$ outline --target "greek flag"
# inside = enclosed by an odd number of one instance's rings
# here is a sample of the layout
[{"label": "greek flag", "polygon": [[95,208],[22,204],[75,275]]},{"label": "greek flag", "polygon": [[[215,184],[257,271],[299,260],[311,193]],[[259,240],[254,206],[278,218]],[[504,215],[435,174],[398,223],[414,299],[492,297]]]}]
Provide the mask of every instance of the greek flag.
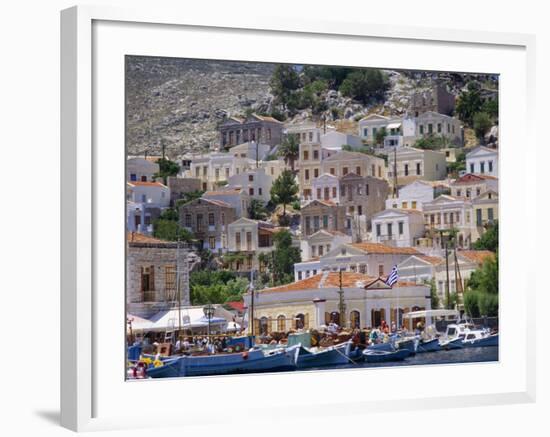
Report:
[{"label": "greek flag", "polygon": [[394,284],[398,282],[399,278],[396,264],[392,269],[389,275],[386,280],[386,284],[390,286],[391,287],[393,287]]}]

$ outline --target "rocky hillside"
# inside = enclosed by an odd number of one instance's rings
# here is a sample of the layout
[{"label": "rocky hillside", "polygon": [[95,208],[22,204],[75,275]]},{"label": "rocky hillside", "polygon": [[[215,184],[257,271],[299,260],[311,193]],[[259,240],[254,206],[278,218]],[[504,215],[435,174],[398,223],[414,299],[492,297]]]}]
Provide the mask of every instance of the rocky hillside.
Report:
[{"label": "rocky hillside", "polygon": [[[217,142],[217,125],[228,115],[242,115],[249,111],[268,114],[274,109],[269,84],[275,65],[271,64],[219,61],[208,61],[172,58],[130,57],[127,63],[126,87],[127,91],[127,133],[128,151],[132,154],[159,154],[164,144],[167,155],[171,157],[190,151],[197,152],[205,150]],[[468,75],[448,73],[396,71],[390,69],[387,73],[389,80],[389,88],[382,103],[365,105],[343,96],[338,90],[328,89],[320,97],[326,104],[326,110],[321,114],[313,115],[310,109],[301,110],[291,116],[288,121],[298,122],[302,120],[324,116],[328,121],[347,120],[349,131],[355,131],[354,122],[371,113],[390,115],[400,115],[407,111],[412,93],[426,89],[437,82],[446,84],[456,96],[470,80],[475,79],[489,87],[496,86],[493,77],[486,75]]]},{"label": "rocky hillside", "polygon": [[270,64],[231,62],[204,61],[185,59],[145,57],[129,57],[127,63],[126,86],[127,122],[127,140],[128,152],[132,154],[158,154],[164,141],[167,155],[171,156],[188,151],[197,151],[207,148],[217,140],[216,130],[217,124],[228,114],[241,114],[252,107],[256,110],[269,111],[271,98],[268,85],[274,66]]}]

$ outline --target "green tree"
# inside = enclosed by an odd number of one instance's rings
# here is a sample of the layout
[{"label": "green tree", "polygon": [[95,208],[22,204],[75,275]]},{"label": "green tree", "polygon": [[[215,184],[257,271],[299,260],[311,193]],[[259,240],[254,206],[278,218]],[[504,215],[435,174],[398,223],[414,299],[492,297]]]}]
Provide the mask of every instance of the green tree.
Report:
[{"label": "green tree", "polygon": [[471,290],[464,291],[464,308],[466,313],[471,317],[479,317],[480,315],[479,306],[478,301],[479,303],[479,292]]},{"label": "green tree", "polygon": [[176,199],[175,205],[178,210],[180,206],[181,206],[201,197],[204,193],[204,191],[194,191],[186,193],[182,193],[181,198],[177,200]]},{"label": "green tree", "polygon": [[278,149],[278,154],[284,159],[286,164],[290,165],[292,172],[294,172],[295,166],[295,162],[299,156],[299,146],[298,141],[295,135],[287,135],[283,140],[280,145]]},{"label": "green tree", "polygon": [[485,259],[480,268],[477,269],[472,273],[468,282],[468,288],[479,292],[493,294],[497,295],[499,291],[498,270],[498,253],[493,257],[489,257]]},{"label": "green tree", "polygon": [[365,103],[382,99],[389,85],[389,81],[386,74],[382,70],[374,69],[362,69],[360,70],[355,70],[348,74],[339,88],[343,95],[344,95]]},{"label": "green tree", "polygon": [[264,202],[258,199],[252,199],[249,205],[248,210],[248,214],[250,219],[257,220],[266,220],[268,213],[266,208]]},{"label": "green tree", "polygon": [[270,85],[271,91],[277,102],[286,108],[288,105],[294,93],[300,86],[300,78],[295,68],[291,65],[283,64],[278,64],[275,68],[270,81]]},{"label": "green tree", "polygon": [[477,241],[473,243],[473,248],[477,250],[489,250],[493,252],[498,252],[498,242],[499,238],[498,229],[498,221],[496,221],[492,224],[487,225],[485,232],[482,235]]},{"label": "green tree", "polygon": [[165,158],[159,158],[156,162],[159,166],[159,172],[153,176],[162,178],[165,185],[167,182],[167,176],[175,176],[179,173],[180,167],[177,163],[172,161]]},{"label": "green tree", "polygon": [[479,91],[480,87],[478,83],[474,81],[467,84],[467,90],[462,92],[458,97],[455,110],[461,120],[471,126],[473,123],[473,118],[476,113],[480,112],[483,104]]},{"label": "green tree", "polygon": [[436,309],[439,308],[440,304],[440,299],[438,294],[437,291],[435,278],[433,278],[429,281],[425,281],[425,285],[429,285],[430,289],[430,293],[431,307],[432,309]]},{"label": "green tree", "polygon": [[284,170],[278,178],[274,182],[270,191],[272,203],[276,205],[283,204],[283,216],[286,216],[286,206],[298,199],[297,196],[299,189],[296,183],[294,175],[290,170]]},{"label": "green tree", "polygon": [[294,264],[301,262],[300,249],[292,245],[292,236],[288,230],[284,230],[277,232],[274,236],[274,242],[275,248],[271,253],[263,255],[259,260],[266,265],[272,276],[272,285],[278,285],[293,282],[294,276],[293,277]]},{"label": "green tree", "polygon": [[381,127],[383,128],[377,130],[375,137],[375,143],[378,145],[383,145],[385,137],[387,136],[387,131],[385,127]]},{"label": "green tree", "polygon": [[156,238],[169,241],[182,241],[189,242],[193,240],[193,236],[190,232],[183,228],[179,226],[178,222],[173,220],[168,219],[162,219],[160,218],[153,221],[153,236]]},{"label": "green tree", "polygon": [[459,172],[466,170],[466,153],[464,150],[460,150],[456,155],[456,159],[455,162],[452,162],[448,164],[449,172],[450,174],[454,174],[457,178]]},{"label": "green tree", "polygon": [[483,145],[485,141],[485,135],[491,127],[493,123],[489,114],[485,112],[479,112],[473,115],[473,125],[474,131],[476,135]]},{"label": "green tree", "polygon": [[498,100],[498,96],[496,99],[492,100],[488,100],[483,103],[481,110],[482,111],[488,114],[494,120],[498,120],[499,105]]}]

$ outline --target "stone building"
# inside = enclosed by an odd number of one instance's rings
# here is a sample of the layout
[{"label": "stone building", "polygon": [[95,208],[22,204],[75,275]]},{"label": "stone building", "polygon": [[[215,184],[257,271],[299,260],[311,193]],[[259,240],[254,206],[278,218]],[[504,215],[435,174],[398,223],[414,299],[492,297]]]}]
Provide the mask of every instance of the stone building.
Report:
[{"label": "stone building", "polygon": [[219,128],[220,134],[220,149],[225,149],[251,141],[272,146],[280,144],[283,132],[283,123],[272,117],[255,114],[251,114],[245,119],[235,117],[231,117],[221,124]]},{"label": "stone building", "polygon": [[455,96],[448,91],[443,85],[436,85],[429,89],[424,91],[414,93],[411,98],[410,105],[410,112],[416,117],[425,112],[431,111],[443,114],[450,115],[453,113],[455,106]]},{"label": "stone building", "polygon": [[221,200],[200,198],[179,207],[179,214],[180,226],[193,233],[198,242],[200,248],[208,249],[219,253],[227,251],[227,225],[237,219],[236,210],[229,204]]},{"label": "stone building", "polygon": [[177,282],[177,275],[180,279],[181,305],[190,305],[189,282],[189,271],[192,265],[196,260],[196,255],[183,248],[182,244],[178,250],[178,243],[165,241],[141,234],[132,232],[127,232],[127,254],[126,297],[128,313],[142,317],[147,318],[161,310],[167,309],[177,305],[179,301]]},{"label": "stone building", "polygon": [[374,214],[384,209],[386,199],[389,193],[389,186],[387,181],[371,176],[361,176],[351,172],[339,179],[340,204],[346,208],[346,213],[351,216],[365,216],[368,222]]},{"label": "stone building", "polygon": [[[414,325],[414,321],[403,320],[402,314],[412,311],[431,309],[429,286],[400,281],[390,288],[382,279],[355,272],[343,272],[340,277],[339,272],[326,272],[289,284],[260,290],[255,298],[253,316],[249,314],[249,320],[253,320],[255,331],[265,334],[276,331],[280,332],[292,329],[317,329],[332,322],[351,328],[367,328],[380,326],[382,320],[399,325],[403,324],[410,330]],[[344,314],[340,314],[339,292],[340,282],[343,290]],[[250,309],[250,292],[244,295],[245,306]],[[426,324],[432,321],[426,319]]]},{"label": "stone building", "polygon": [[202,185],[200,179],[196,178],[180,178],[172,176],[167,177],[167,185],[170,190],[170,200],[172,205],[174,205],[176,201],[185,197],[184,195],[192,192],[201,191]]},{"label": "stone building", "polygon": [[345,208],[330,201],[318,200],[313,200],[305,206],[301,208],[300,212],[301,218],[300,223],[302,236],[308,236],[322,229],[329,231],[335,231],[346,232],[346,223]]}]

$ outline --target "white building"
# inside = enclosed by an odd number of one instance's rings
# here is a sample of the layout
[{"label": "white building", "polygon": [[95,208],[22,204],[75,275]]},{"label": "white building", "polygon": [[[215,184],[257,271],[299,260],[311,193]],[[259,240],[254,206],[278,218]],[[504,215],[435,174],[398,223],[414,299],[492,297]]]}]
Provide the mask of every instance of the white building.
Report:
[{"label": "white building", "polygon": [[486,175],[498,177],[498,150],[489,148],[482,146],[478,146],[466,154],[466,171],[470,173]]},{"label": "white building", "polygon": [[427,231],[433,232],[435,246],[440,247],[440,240],[439,231],[455,229],[458,231],[457,238],[458,247],[463,248],[469,248],[472,242],[475,241],[472,228],[475,226],[473,214],[473,208],[470,200],[446,195],[441,195],[431,202],[424,203],[423,208],[424,220]]},{"label": "white building", "polygon": [[419,138],[428,136],[445,137],[452,143],[458,145],[462,145],[462,129],[460,121],[456,118],[435,112],[431,111],[428,111],[421,114],[414,119],[415,125],[415,134],[416,138]]},{"label": "white building", "polygon": [[323,131],[315,122],[308,121],[296,124],[289,124],[285,125],[284,134],[289,135],[295,136],[299,144],[320,144]]},{"label": "white building", "polygon": [[146,204],[150,207],[155,207],[164,208],[169,206],[170,200],[170,188],[159,182],[146,182],[136,181],[134,182],[127,182],[127,201],[138,203]]},{"label": "white building", "polygon": [[431,202],[434,198],[434,188],[431,183],[420,180],[417,180],[404,186],[398,190],[398,194],[397,198],[388,198],[386,201],[386,209],[396,208],[417,210],[422,211],[422,205],[426,202]]},{"label": "white building", "polygon": [[250,197],[242,188],[229,188],[225,189],[221,189],[216,191],[208,191],[203,194],[202,198],[209,200],[216,200],[224,202],[234,208],[237,217],[248,217],[248,208],[250,204]]},{"label": "white building", "polygon": [[379,212],[372,217],[372,229],[371,240],[375,242],[398,247],[411,247],[415,245],[416,239],[424,236],[425,229],[423,216],[420,211],[412,210],[390,209]]},{"label": "white building", "polygon": [[274,180],[272,176],[266,175],[266,168],[255,168],[229,177],[227,188],[241,188],[249,195],[251,199],[255,199],[260,200],[266,203],[270,200],[270,191]]},{"label": "white building", "polygon": [[344,271],[361,273],[376,277],[382,276],[388,274],[394,266],[413,254],[421,254],[415,248],[409,247],[394,247],[379,243],[365,242],[358,243],[348,243],[333,247],[329,252],[317,259],[295,264],[295,277],[297,280],[309,277],[323,271]]},{"label": "white building", "polygon": [[498,192],[498,179],[492,176],[477,174],[472,174],[468,173],[451,183],[450,186],[452,196],[470,198],[468,199],[473,199],[488,191]]},{"label": "white building", "polygon": [[218,187],[227,183],[228,179],[232,176],[240,173],[256,166],[256,161],[248,158],[236,157],[229,153],[212,153],[199,156],[193,158],[190,164],[190,169],[182,172],[182,177],[187,177],[201,179],[202,191],[210,190],[214,190]]},{"label": "white building", "polygon": [[330,131],[325,134],[321,135],[320,140],[321,146],[326,149],[340,150],[344,145],[348,145],[354,148],[360,148],[363,144],[361,138],[355,135],[349,134],[344,133],[336,131]]},{"label": "white building", "polygon": [[247,158],[254,161],[258,160],[259,161],[264,159],[269,153],[271,146],[264,144],[258,143],[254,141],[250,141],[234,146],[229,149],[229,154],[237,158]]},{"label": "white building", "polygon": [[127,159],[126,165],[127,177],[127,181],[134,182],[138,181],[147,182],[154,182],[154,175],[159,173],[159,166],[160,165],[147,159],[137,157]]},{"label": "white building", "polygon": [[398,185],[402,185],[410,183],[418,179],[426,180],[430,181],[441,180],[446,177],[446,159],[445,154],[437,151],[426,150],[410,147],[400,147],[393,153],[388,153],[388,180],[393,184],[394,176],[394,162],[396,162],[397,178]]},{"label": "white building", "polygon": [[330,252],[332,248],[337,247],[343,244],[352,242],[352,237],[339,231],[330,231],[322,229],[313,234],[300,240],[301,257],[303,261],[308,261],[316,258],[321,257]]},{"label": "white building", "polygon": [[327,173],[323,173],[312,181],[312,200],[329,200],[335,203],[340,203],[340,191],[339,186],[340,182],[338,177],[334,175]]}]

